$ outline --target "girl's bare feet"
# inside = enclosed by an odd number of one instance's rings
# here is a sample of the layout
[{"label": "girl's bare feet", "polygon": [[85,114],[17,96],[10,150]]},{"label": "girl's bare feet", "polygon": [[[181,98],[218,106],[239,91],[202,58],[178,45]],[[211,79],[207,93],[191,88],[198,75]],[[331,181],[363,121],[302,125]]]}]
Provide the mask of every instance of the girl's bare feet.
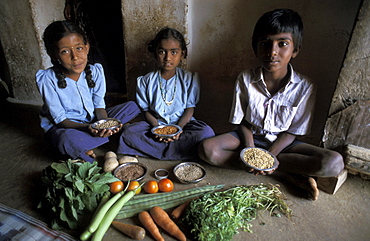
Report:
[{"label": "girl's bare feet", "polygon": [[96,158],[96,156],[94,152],[92,151],[94,150],[90,150],[85,153],[85,154],[89,156],[94,159]]}]

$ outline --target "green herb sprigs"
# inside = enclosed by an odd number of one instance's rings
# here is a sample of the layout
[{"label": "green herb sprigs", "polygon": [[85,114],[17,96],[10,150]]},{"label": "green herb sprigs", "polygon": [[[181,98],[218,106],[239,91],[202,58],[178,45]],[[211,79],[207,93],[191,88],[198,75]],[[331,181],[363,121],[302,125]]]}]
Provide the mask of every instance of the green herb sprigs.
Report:
[{"label": "green herb sprigs", "polygon": [[186,211],[182,220],[191,230],[197,240],[231,240],[233,236],[238,233],[239,227],[244,231],[252,232],[250,228],[252,226],[249,222],[255,219],[259,210],[269,210],[271,215],[276,208],[289,217],[292,211],[285,202],[283,194],[277,186],[271,185],[260,184],[249,186],[238,186],[225,191],[206,194],[199,198],[192,201]]},{"label": "green herb sprigs", "polygon": [[45,195],[37,207],[42,208],[49,212],[52,219],[51,223],[52,229],[60,229],[66,225],[71,229],[76,229],[81,227],[82,221],[92,215],[97,207],[100,200],[104,194],[110,189],[107,184],[119,180],[110,173],[100,173],[102,168],[98,167],[96,162],[92,163],[86,162],[82,163],[70,160],[60,163],[54,163],[44,169],[41,179],[45,187],[44,191]]}]

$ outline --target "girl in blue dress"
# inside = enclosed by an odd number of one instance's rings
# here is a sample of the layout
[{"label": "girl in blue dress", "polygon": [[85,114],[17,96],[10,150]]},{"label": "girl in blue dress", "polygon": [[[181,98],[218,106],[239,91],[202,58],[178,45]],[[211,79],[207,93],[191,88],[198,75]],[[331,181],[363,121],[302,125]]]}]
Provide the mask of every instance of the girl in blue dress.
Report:
[{"label": "girl in blue dress", "polygon": [[[187,47],[184,38],[181,33],[174,29],[170,28],[163,28],[148,45],[148,50],[153,53],[159,69],[137,79],[137,88],[136,99],[138,104],[144,113],[146,120],[129,125],[124,127],[122,137],[119,144],[118,153],[148,157],[165,160],[174,159],[178,160],[196,158],[198,144],[205,139],[214,136],[214,132],[211,127],[202,121],[195,119],[193,115],[196,106],[199,100],[200,92],[199,79],[197,75],[178,67],[182,59],[187,58]],[[181,127],[183,131],[171,138],[163,138],[156,136],[151,133],[151,129],[156,126],[165,124],[175,124]]]},{"label": "girl in blue dress", "polygon": [[135,102],[128,102],[106,109],[104,98],[106,90],[106,86],[103,69],[100,64],[88,64],[88,55],[90,46],[84,33],[74,24],[68,21],[57,21],[52,23],[46,28],[43,38],[47,52],[51,59],[53,66],[45,70],[39,70],[36,75],[36,83],[43,99],[44,104],[40,113],[41,125],[51,143],[61,154],[66,155],[73,159],[82,159],[93,163],[95,154],[91,150],[109,141],[108,137],[120,132],[122,125],[113,130],[97,130],[92,128],[91,124],[96,121],[110,117],[118,119],[124,124],[138,115],[141,112]]}]

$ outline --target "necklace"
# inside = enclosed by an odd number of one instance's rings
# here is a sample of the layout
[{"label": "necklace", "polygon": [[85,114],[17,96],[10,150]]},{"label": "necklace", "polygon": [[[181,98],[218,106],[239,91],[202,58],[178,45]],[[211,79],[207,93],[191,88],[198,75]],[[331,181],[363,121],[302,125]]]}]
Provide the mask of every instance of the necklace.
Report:
[{"label": "necklace", "polygon": [[160,86],[161,96],[166,105],[168,106],[172,105],[173,102],[175,97],[177,81],[177,72],[176,75],[174,87],[174,90],[172,95],[172,99],[169,101],[166,100],[166,97],[167,91],[164,90],[162,82],[161,74],[159,74],[159,78],[158,76]]}]

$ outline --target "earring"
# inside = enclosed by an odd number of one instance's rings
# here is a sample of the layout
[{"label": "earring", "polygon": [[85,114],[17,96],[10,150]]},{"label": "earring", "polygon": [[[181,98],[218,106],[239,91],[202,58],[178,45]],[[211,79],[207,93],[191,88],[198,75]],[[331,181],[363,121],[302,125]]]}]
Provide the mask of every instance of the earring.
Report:
[{"label": "earring", "polygon": [[58,58],[57,60],[60,65],[61,63],[61,62]]}]

